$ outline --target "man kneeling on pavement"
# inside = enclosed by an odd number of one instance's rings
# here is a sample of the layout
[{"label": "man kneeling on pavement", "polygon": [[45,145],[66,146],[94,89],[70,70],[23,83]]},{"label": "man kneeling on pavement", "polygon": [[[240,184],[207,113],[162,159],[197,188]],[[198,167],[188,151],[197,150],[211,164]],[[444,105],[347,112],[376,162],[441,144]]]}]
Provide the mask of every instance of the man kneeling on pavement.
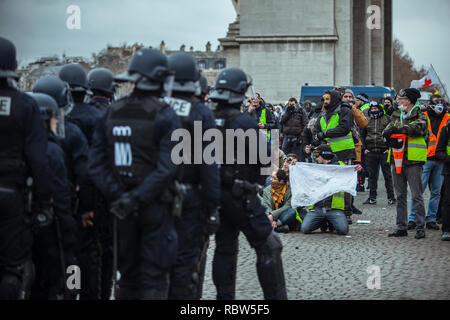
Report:
[{"label": "man kneeling on pavement", "polygon": [[[331,196],[322,200],[308,208],[308,212],[303,220],[301,231],[306,234],[309,234],[322,227],[326,223],[331,224],[338,235],[348,235],[349,227],[344,211],[351,210],[351,197],[346,196],[344,192],[339,192]],[[321,144],[313,153],[316,163],[326,165],[345,165],[343,162],[339,161],[336,156],[332,151],[330,146],[326,144]],[[356,171],[361,170],[361,166],[357,166]]]}]

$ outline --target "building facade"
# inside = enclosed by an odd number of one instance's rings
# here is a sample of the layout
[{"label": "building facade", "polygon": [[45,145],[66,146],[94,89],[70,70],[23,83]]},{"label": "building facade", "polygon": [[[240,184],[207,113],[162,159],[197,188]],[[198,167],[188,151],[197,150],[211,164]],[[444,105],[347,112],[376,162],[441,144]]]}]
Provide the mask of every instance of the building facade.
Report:
[{"label": "building facade", "polygon": [[[252,76],[256,90],[261,92],[266,100],[273,103],[285,101],[290,97],[299,97],[301,86],[307,83],[311,85],[370,85],[393,86],[392,64],[393,54],[392,47],[392,0],[232,0],[237,14],[236,21],[230,24],[226,37],[219,40],[225,54],[227,67],[240,67]],[[380,23],[379,28],[368,28],[368,22],[375,12],[368,11],[370,5],[380,9],[375,21]]]}]

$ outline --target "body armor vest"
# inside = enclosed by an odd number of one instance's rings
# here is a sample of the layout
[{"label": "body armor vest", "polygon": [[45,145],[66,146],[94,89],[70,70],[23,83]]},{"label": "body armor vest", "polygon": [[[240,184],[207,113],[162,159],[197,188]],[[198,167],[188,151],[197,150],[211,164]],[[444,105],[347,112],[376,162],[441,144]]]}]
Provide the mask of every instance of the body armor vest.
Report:
[{"label": "body armor vest", "polygon": [[22,102],[22,97],[23,93],[11,88],[0,88],[0,183],[7,184],[20,184],[25,181],[26,169],[24,154],[24,138],[23,133],[18,125],[21,121],[23,107]]},{"label": "body armor vest", "polygon": [[243,115],[239,109],[228,107],[222,107],[214,112],[216,119],[216,126],[222,133],[224,145],[223,146],[224,163],[220,167],[221,181],[223,185],[228,186],[233,185],[235,179],[251,182],[256,182],[259,175],[260,164],[249,164],[249,151],[246,147],[245,164],[237,164],[237,139],[235,138],[233,154],[234,156],[234,164],[225,164],[226,154],[231,151],[226,149],[226,129],[230,128],[233,121],[238,117]]},{"label": "body armor vest", "polygon": [[155,141],[155,120],[158,113],[165,105],[156,97],[151,97],[139,98],[131,96],[118,101],[111,106],[111,112],[107,120],[106,131],[109,154],[109,159],[112,161],[111,166],[116,177],[125,187],[130,189],[135,187],[142,183],[145,178],[156,168],[159,155],[159,141]]},{"label": "body armor vest", "polygon": [[182,169],[178,173],[178,179],[184,183],[195,184],[200,184],[200,168],[201,164],[194,164],[194,124],[192,120],[191,114],[195,113],[195,109],[199,107],[199,102],[185,97],[178,97],[173,97],[164,99],[172,108],[176,112],[180,119],[182,124],[182,128],[188,130],[191,138],[191,147],[190,145],[191,154],[186,156],[190,159],[190,164],[183,164]]}]

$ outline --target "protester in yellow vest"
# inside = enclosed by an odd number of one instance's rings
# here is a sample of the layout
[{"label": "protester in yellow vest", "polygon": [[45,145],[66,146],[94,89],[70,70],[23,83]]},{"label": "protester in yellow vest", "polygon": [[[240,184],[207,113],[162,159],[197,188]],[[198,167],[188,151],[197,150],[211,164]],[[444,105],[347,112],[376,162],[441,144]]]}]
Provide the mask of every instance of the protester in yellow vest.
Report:
[{"label": "protester in yellow vest", "polygon": [[[393,168],[392,172],[395,190],[397,195],[397,226],[395,231],[388,236],[393,237],[400,237],[407,236],[407,220],[408,216],[407,211],[407,187],[410,186],[413,204],[416,215],[416,233],[415,238],[420,239],[425,237],[425,211],[422,190],[422,178],[423,165],[427,160],[427,149],[428,127],[427,118],[420,110],[420,104],[417,102],[421,95],[417,88],[401,89],[397,97],[398,109],[391,116],[391,122],[382,133],[386,142],[390,148],[389,153],[389,160]],[[403,158],[397,158],[395,163],[392,154],[392,149],[401,154],[399,150],[403,149]],[[401,166],[401,170],[397,170],[396,167]]]},{"label": "protester in yellow vest", "polygon": [[[354,125],[354,117],[350,108],[342,106],[341,93],[335,90],[325,92],[323,96],[324,104],[324,110],[316,121],[313,133],[313,145],[318,146],[322,143],[328,143],[338,159],[346,164],[351,164],[356,158],[355,143],[352,132],[352,129]],[[352,205],[352,209],[346,211],[348,224],[352,224],[351,213],[359,214],[363,213]]]},{"label": "protester in yellow vest", "polygon": [[269,142],[271,138],[270,130],[274,130],[278,129],[273,115],[271,111],[265,106],[264,100],[260,98],[258,94],[256,98],[251,98],[249,106],[244,110],[250,115],[255,118],[258,123],[259,128],[264,131]]},{"label": "protester in yellow vest", "polygon": [[[346,197],[342,191],[319,202],[308,208],[309,210],[303,220],[301,231],[306,234],[308,234],[322,227],[324,223],[330,223],[338,235],[346,235],[350,229],[344,211],[351,208],[351,197]],[[338,161],[337,157],[332,151],[330,145],[322,144],[313,153],[316,163],[325,165],[345,165],[342,161]],[[361,165],[356,168],[361,171]]]},{"label": "protester in yellow vest", "polygon": [[[438,143],[442,129],[450,119],[450,114],[447,113],[447,108],[442,104],[433,104],[433,100],[424,113],[428,119],[428,127],[429,139],[427,153],[427,161],[423,167],[422,180],[422,192],[425,192],[428,185],[430,192],[430,196],[426,218],[426,228],[433,230],[440,230],[440,228],[436,222],[439,203],[441,196],[441,191],[444,178],[442,175],[443,166],[443,162],[436,159],[436,147]],[[409,216],[408,229],[412,229],[416,227],[415,218],[415,212],[413,207],[411,204],[411,212]]]}]

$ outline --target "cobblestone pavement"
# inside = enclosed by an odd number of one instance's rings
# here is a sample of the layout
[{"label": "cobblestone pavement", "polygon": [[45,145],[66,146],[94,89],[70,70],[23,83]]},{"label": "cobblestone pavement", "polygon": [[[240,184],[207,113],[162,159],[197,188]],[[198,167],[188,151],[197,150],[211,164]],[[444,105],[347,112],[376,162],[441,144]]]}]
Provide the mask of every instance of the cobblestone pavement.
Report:
[{"label": "cobblestone pavement", "polygon": [[[426,230],[426,239],[415,240],[415,230],[408,231],[408,238],[389,238],[387,234],[395,229],[396,206],[388,206],[383,180],[380,181],[378,189],[378,205],[362,205],[368,196],[368,192],[359,193],[355,200],[356,207],[363,210],[363,215],[352,215],[353,221],[348,236],[339,236],[335,234],[321,233],[320,229],[311,235],[306,235],[299,232],[292,232],[288,234],[280,234],[284,246],[282,254],[287,289],[288,299],[295,300],[349,300],[353,299],[366,300],[450,299],[450,242],[440,241],[441,231]],[[238,260],[238,270],[236,288],[236,300],[259,300],[263,297],[256,273],[256,254],[250,247],[242,233],[239,239],[240,250]],[[203,299],[214,300],[216,293],[215,287],[212,281],[211,268],[215,241],[211,238],[208,256],[203,295]],[[367,282],[370,275],[366,269],[374,264],[380,268],[381,280],[380,289],[368,289]],[[356,224],[357,220],[370,220],[371,224]],[[424,196],[427,209],[429,195],[427,190]]]}]

